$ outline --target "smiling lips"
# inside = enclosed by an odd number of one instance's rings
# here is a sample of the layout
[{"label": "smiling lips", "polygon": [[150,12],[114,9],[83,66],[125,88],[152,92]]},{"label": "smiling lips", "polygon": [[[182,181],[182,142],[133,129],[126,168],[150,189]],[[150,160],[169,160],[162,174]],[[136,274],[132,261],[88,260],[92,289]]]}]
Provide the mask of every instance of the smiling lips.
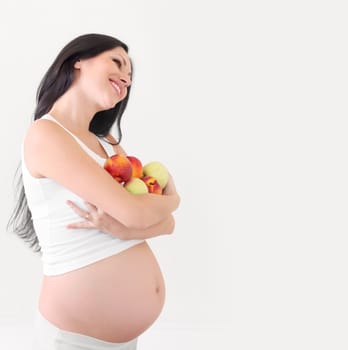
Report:
[{"label": "smiling lips", "polygon": [[111,80],[110,79],[111,84],[114,88],[119,96],[121,95],[121,89],[117,83],[115,81]]}]

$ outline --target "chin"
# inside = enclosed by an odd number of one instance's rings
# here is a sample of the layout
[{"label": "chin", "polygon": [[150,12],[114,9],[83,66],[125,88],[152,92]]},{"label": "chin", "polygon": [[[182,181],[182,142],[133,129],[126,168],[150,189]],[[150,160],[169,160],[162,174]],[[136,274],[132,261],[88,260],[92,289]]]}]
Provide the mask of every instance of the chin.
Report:
[{"label": "chin", "polygon": [[103,104],[99,104],[98,107],[98,111],[103,111],[111,109],[115,107],[117,103],[121,102],[119,101],[104,101],[104,103]]}]

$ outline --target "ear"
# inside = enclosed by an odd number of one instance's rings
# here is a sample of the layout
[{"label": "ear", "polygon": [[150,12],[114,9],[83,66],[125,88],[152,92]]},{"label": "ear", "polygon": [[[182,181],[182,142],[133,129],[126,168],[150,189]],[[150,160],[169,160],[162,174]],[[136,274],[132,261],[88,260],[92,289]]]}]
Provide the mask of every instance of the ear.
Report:
[{"label": "ear", "polygon": [[74,63],[74,68],[76,69],[80,69],[81,67],[81,62],[82,61],[78,60]]}]

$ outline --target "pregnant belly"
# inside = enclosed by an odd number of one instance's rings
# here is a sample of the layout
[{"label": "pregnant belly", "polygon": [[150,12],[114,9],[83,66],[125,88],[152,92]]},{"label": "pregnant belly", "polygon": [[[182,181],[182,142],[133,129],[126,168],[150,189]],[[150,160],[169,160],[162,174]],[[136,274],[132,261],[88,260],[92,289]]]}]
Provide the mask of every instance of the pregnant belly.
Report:
[{"label": "pregnant belly", "polygon": [[165,290],[163,278],[157,261],[147,243],[143,242],[120,253],[80,269],[58,276],[44,276],[40,298],[39,307],[40,311],[45,318],[59,328],[68,331],[87,335],[109,342],[125,342],[135,338],[147,329],[158,317],[163,307]]}]

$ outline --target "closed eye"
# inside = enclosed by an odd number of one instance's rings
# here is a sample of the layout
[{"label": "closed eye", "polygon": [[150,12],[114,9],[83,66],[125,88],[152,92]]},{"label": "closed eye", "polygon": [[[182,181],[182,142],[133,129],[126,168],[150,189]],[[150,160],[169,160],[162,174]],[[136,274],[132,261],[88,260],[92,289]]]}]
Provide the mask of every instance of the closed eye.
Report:
[{"label": "closed eye", "polygon": [[[112,58],[112,61],[116,63],[117,66],[121,69],[126,66],[126,62],[123,60],[122,62],[120,59],[116,58]],[[130,78],[132,77],[132,73],[130,71],[128,74]]]},{"label": "closed eye", "polygon": [[119,59],[113,58],[113,60],[118,66],[119,67],[123,66],[122,65],[121,61]]}]

